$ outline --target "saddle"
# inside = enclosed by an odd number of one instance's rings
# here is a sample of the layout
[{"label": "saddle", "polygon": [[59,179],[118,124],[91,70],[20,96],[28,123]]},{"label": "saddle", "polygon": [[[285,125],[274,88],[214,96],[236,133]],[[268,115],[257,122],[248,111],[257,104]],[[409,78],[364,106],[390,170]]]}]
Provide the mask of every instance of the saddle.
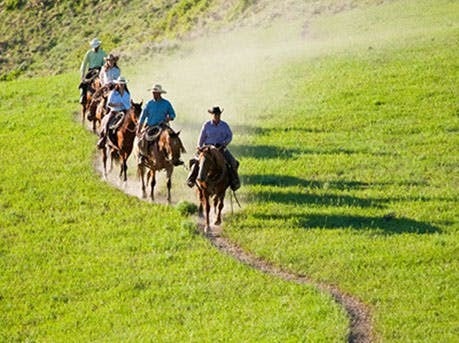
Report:
[{"label": "saddle", "polygon": [[148,127],[145,131],[143,136],[144,138],[147,142],[151,142],[156,141],[159,137],[164,127],[160,125],[156,125],[154,126]]},{"label": "saddle", "polygon": [[113,132],[114,132],[120,127],[123,122],[124,118],[126,114],[124,112],[120,111],[121,112],[115,112],[113,116],[109,119],[108,126],[110,131]]}]

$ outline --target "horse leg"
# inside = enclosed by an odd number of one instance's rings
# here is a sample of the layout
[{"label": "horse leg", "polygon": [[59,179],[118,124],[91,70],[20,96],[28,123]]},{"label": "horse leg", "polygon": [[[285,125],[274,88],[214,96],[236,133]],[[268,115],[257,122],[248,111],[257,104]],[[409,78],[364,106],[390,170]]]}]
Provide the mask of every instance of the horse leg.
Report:
[{"label": "horse leg", "polygon": [[171,188],[172,184],[171,180],[172,174],[173,169],[172,168],[169,170],[167,170],[167,189],[167,198],[168,204],[171,204]]},{"label": "horse leg", "polygon": [[218,200],[218,207],[217,218],[215,222],[215,225],[220,225],[222,220],[221,219],[221,213],[224,206],[224,194],[217,197],[216,197]]},{"label": "horse leg", "polygon": [[154,188],[156,184],[155,173],[156,172],[152,170],[150,173],[151,173],[151,189],[150,196],[152,201],[154,201]]},{"label": "horse leg", "polygon": [[101,149],[103,165],[103,172],[104,178],[107,178],[107,149],[105,148],[103,149]]},{"label": "horse leg", "polygon": [[205,195],[204,198],[204,203],[206,215],[205,216],[206,225],[204,229],[204,233],[207,234],[210,230],[210,200],[208,195]]},{"label": "horse leg", "polygon": [[199,188],[197,188],[197,193],[199,200],[198,212],[198,216],[199,218],[203,218],[204,217],[203,208],[203,204],[205,200],[204,199],[203,190],[202,190]]},{"label": "horse leg", "polygon": [[219,203],[219,199],[218,196],[214,196],[213,201],[214,214],[217,214],[217,208]]},{"label": "horse leg", "polygon": [[138,164],[137,168],[137,173],[141,180],[142,198],[146,198],[146,189],[144,177],[145,177],[145,167],[140,164]]},{"label": "horse leg", "polygon": [[81,112],[82,125],[84,125],[85,121],[85,117],[86,107],[83,103],[82,105]]},{"label": "horse leg", "polygon": [[123,154],[122,159],[122,161],[120,165],[120,173],[119,177],[125,182],[127,181],[127,164],[125,156]]}]

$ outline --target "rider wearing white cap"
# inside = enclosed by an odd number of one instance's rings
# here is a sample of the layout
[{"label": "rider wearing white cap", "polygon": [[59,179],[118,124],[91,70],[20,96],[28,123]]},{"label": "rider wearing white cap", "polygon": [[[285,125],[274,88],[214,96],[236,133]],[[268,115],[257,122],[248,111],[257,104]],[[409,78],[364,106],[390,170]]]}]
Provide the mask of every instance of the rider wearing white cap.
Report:
[{"label": "rider wearing white cap", "polygon": [[121,112],[126,113],[130,109],[131,105],[131,98],[130,93],[126,86],[127,80],[121,75],[115,82],[115,88],[109,93],[107,102],[107,106],[110,110],[109,114],[104,117],[101,124],[102,128],[103,128],[100,133],[100,138],[97,144],[99,149],[103,149],[105,145],[109,128],[112,120],[117,114]]}]

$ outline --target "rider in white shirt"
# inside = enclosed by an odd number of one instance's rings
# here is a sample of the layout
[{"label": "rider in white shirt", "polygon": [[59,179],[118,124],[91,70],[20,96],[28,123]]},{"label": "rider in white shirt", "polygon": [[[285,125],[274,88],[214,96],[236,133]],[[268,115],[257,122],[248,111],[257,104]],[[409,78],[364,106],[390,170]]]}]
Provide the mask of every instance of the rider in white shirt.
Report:
[{"label": "rider in white shirt", "polygon": [[108,109],[110,110],[109,114],[104,117],[101,124],[103,128],[100,133],[100,138],[97,144],[99,149],[104,149],[106,141],[110,123],[111,120],[117,113],[122,112],[126,113],[130,109],[131,105],[131,98],[130,93],[126,85],[127,81],[124,77],[120,76],[117,80],[114,81],[115,85],[114,89],[110,93],[108,97],[107,104]]}]

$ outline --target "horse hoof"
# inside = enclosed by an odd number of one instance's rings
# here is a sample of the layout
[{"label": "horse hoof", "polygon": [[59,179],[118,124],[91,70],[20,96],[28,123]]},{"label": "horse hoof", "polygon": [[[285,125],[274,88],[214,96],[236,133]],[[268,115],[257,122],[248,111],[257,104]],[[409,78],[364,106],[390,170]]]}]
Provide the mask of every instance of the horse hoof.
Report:
[{"label": "horse hoof", "polygon": [[221,224],[221,220],[216,220],[214,224],[216,225],[220,225]]}]

